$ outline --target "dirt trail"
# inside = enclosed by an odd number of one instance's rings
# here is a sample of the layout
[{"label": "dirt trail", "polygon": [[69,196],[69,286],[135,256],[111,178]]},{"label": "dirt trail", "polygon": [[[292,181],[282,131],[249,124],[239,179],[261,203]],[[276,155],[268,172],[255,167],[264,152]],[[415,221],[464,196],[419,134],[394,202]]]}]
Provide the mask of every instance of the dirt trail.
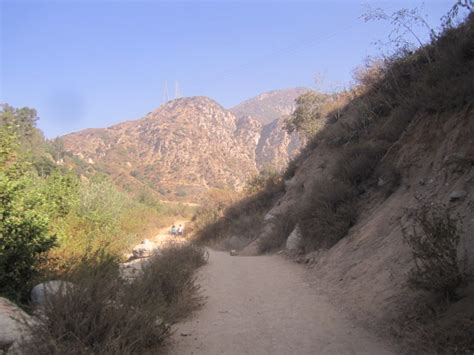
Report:
[{"label": "dirt trail", "polygon": [[305,280],[305,270],[300,266],[277,256],[243,257],[232,257],[227,253],[210,251],[209,263],[199,271],[198,280],[207,299],[206,305],[191,319],[178,325],[169,350],[169,354],[359,354],[392,354],[386,346],[363,330],[355,327],[350,321],[338,312],[323,296],[319,295]]},{"label": "dirt trail", "polygon": [[[172,237],[169,233],[171,226],[167,227],[164,227],[159,230],[157,235],[150,240],[152,248],[157,251],[158,251],[165,246],[170,243],[176,243],[181,244],[187,241],[186,239],[181,237]],[[131,279],[135,278],[142,269],[143,265],[149,260],[149,257],[144,257],[131,260],[120,264],[120,269],[123,277],[127,279]],[[189,220],[178,220],[174,223],[177,227],[180,224],[186,228],[186,224],[189,223]]]}]

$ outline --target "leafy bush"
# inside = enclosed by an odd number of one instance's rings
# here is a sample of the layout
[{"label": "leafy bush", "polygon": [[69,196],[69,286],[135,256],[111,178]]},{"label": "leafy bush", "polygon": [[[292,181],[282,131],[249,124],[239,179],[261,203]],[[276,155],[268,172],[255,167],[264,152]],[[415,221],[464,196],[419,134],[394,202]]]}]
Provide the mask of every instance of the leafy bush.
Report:
[{"label": "leafy bush", "polygon": [[297,107],[293,114],[286,120],[286,130],[289,132],[297,131],[302,134],[307,138],[313,136],[317,131],[323,125],[324,121],[322,119],[327,115],[327,102],[331,99],[329,95],[314,92],[310,91],[299,96],[296,100]]},{"label": "leafy bush", "polygon": [[460,287],[465,285],[466,281],[466,275],[460,265],[460,261],[458,255],[458,247],[461,237],[461,232],[458,226],[458,219],[454,217],[447,207],[443,205],[424,205],[417,210],[414,215],[415,224],[411,229],[403,228],[403,233],[404,239],[412,249],[415,266],[411,272],[409,280],[411,285],[415,288],[421,289],[432,292],[443,297],[449,301],[457,300],[458,296],[457,292]]},{"label": "leafy bush", "polygon": [[28,291],[31,279],[37,274],[37,266],[42,255],[55,245],[55,237],[49,234],[47,216],[35,211],[31,204],[26,204],[25,185],[29,180],[12,181],[2,172],[0,172],[0,290],[0,294],[14,299],[18,297],[23,298]]},{"label": "leafy bush", "polygon": [[36,189],[32,192],[27,189],[33,179],[25,172],[23,162],[17,159],[17,148],[14,143],[16,135],[8,126],[0,126],[0,167],[0,293],[12,299],[24,301],[31,280],[38,272],[37,267],[43,254],[55,245],[55,237],[48,231],[48,216],[37,208],[45,202]]}]

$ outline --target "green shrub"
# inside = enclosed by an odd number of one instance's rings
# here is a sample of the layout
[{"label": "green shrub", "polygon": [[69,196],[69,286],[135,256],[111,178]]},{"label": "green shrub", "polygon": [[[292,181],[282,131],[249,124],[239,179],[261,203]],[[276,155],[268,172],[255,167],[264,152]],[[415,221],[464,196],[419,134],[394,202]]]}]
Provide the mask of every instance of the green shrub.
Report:
[{"label": "green shrub", "polygon": [[324,122],[324,119],[327,113],[327,104],[330,100],[330,96],[326,94],[323,94],[310,91],[299,96],[296,101],[297,108],[292,115],[287,119],[285,128],[289,132],[297,131],[307,138],[312,137],[322,126]]},{"label": "green shrub", "polygon": [[47,216],[36,211],[31,204],[25,204],[25,185],[29,180],[11,181],[4,173],[0,172],[0,290],[1,294],[13,299],[24,298],[32,279],[37,273],[37,266],[42,255],[55,245],[55,237],[49,234]]},{"label": "green shrub", "polygon": [[17,159],[18,153],[15,143],[16,134],[7,126],[0,126],[0,186],[0,294],[18,301],[25,301],[32,278],[38,273],[38,265],[44,253],[55,245],[55,237],[48,231],[48,216],[38,208],[46,202],[37,189],[28,189],[33,182],[34,177],[28,174],[22,161]]}]

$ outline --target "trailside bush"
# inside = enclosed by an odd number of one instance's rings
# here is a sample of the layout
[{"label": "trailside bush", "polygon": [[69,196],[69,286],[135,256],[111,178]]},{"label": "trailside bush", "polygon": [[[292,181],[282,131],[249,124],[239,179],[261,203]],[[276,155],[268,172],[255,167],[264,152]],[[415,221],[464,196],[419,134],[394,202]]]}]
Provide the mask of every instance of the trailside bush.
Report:
[{"label": "trailside bush", "polygon": [[157,255],[148,260],[141,273],[133,280],[129,281],[120,278],[118,259],[113,255],[108,254],[106,250],[98,250],[83,257],[65,278],[75,285],[48,297],[40,323],[32,327],[32,336],[23,346],[22,351],[41,355],[45,354],[149,354],[159,352],[159,347],[170,334],[170,325],[191,312],[202,304],[198,286],[194,282],[194,270],[207,262],[205,251],[195,245],[177,246],[170,245]]},{"label": "trailside bush", "polygon": [[466,283],[466,274],[460,265],[458,254],[458,247],[461,237],[461,232],[458,226],[458,221],[445,205],[424,205],[414,212],[414,223],[411,229],[402,228],[404,239],[412,249],[415,266],[410,274],[409,281],[412,287],[432,292],[450,301],[458,299],[457,290]]},{"label": "trailside bush", "polygon": [[30,285],[30,281],[37,273],[37,266],[43,254],[55,245],[55,237],[48,233],[48,220],[46,216],[36,211],[30,203],[26,205],[25,186],[28,180],[13,181],[0,171],[0,289],[0,293],[12,299],[24,299]]},{"label": "trailside bush", "polygon": [[356,187],[367,180],[371,175],[386,151],[386,147],[382,144],[370,143],[358,143],[347,147],[343,150],[342,154],[337,163],[333,175],[339,179]]},{"label": "trailside bush", "polygon": [[9,126],[0,126],[0,270],[0,294],[15,300],[25,301],[31,279],[38,273],[37,267],[43,254],[55,245],[55,237],[48,232],[48,216],[39,207],[45,202],[39,190],[28,188],[32,185],[34,177],[28,175],[23,162],[18,159],[17,155],[16,136]]},{"label": "trailside bush", "polygon": [[355,204],[355,192],[353,187],[338,180],[322,180],[315,184],[311,192],[310,192],[298,211],[299,224],[302,232],[306,252],[321,248],[330,248],[346,235],[350,227],[355,223],[357,216],[357,212]]}]

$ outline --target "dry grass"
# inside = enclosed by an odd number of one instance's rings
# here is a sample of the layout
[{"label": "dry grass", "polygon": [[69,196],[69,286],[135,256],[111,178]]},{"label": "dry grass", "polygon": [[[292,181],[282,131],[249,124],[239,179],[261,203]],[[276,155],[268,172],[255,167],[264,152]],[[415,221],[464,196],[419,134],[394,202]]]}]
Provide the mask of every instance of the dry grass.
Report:
[{"label": "dry grass", "polygon": [[117,260],[109,255],[98,252],[84,259],[67,277],[75,286],[57,294],[49,296],[43,311],[42,323],[32,329],[33,339],[25,345],[24,351],[39,354],[109,354],[156,353],[163,342],[170,334],[170,324],[187,315],[200,305],[199,288],[194,282],[193,271],[206,262],[204,251],[200,248],[193,245],[180,247],[173,247],[163,250],[162,255],[152,258],[144,269],[143,274],[130,283],[120,278]]},{"label": "dry grass", "polygon": [[393,322],[393,330],[395,336],[403,339],[410,353],[436,354],[471,354],[474,350],[474,309],[472,305],[472,298],[474,289],[468,287],[468,274],[465,268],[465,260],[459,258],[459,245],[461,237],[461,231],[458,218],[444,205],[431,204],[422,206],[414,211],[408,211],[413,223],[408,227],[402,227],[404,239],[411,248],[414,260],[414,266],[410,272],[408,281],[410,286],[414,289],[423,291],[408,309],[400,313],[400,317]]},{"label": "dry grass", "polygon": [[312,190],[298,210],[298,214],[299,222],[303,236],[305,249],[306,252],[321,248],[330,248],[346,235],[350,227],[355,223],[357,215],[355,204],[355,195],[353,187],[338,180],[322,180],[315,184]]},{"label": "dry grass", "polygon": [[458,248],[462,233],[458,225],[458,221],[445,205],[424,205],[414,212],[414,224],[411,229],[402,228],[404,239],[411,248],[415,265],[410,274],[409,280],[412,287],[432,292],[450,302],[457,300],[459,288],[466,285],[467,275],[462,266],[463,264],[458,255]]},{"label": "dry grass", "polygon": [[342,149],[342,153],[335,166],[333,176],[342,181],[356,188],[368,180],[377,166],[387,149],[383,143],[375,142],[367,143],[362,141],[361,143],[353,144]]},{"label": "dry grass", "polygon": [[434,301],[422,297],[401,314],[397,319],[393,320],[391,331],[393,337],[399,339],[403,339],[404,353],[413,354],[472,354],[474,350],[474,314],[471,306],[466,307],[463,315],[450,315],[448,304]]},{"label": "dry grass", "polygon": [[282,215],[272,221],[273,225],[272,233],[267,234],[261,237],[258,241],[258,250],[260,254],[266,253],[273,252],[282,248],[285,244],[287,238],[295,227],[295,223],[290,216],[286,216]]}]

